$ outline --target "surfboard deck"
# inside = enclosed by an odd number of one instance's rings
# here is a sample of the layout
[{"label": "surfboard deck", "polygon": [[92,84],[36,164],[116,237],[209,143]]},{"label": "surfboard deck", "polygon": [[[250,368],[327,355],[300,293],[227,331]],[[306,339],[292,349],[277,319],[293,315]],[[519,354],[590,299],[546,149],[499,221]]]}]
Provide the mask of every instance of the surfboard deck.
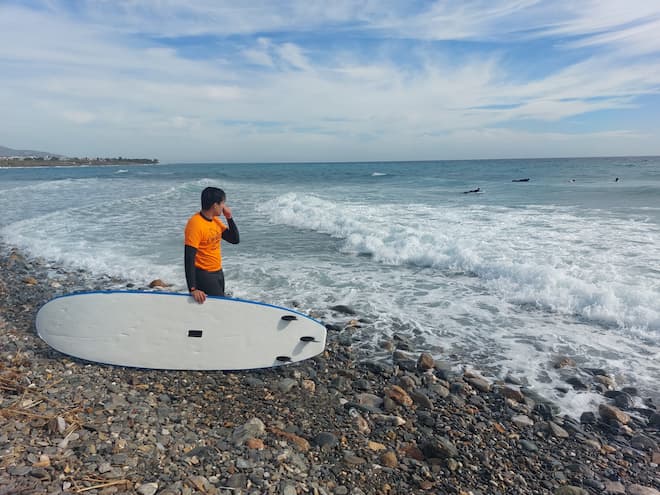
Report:
[{"label": "surfboard deck", "polygon": [[74,293],[54,298],[41,307],[36,316],[37,334],[53,348],[65,354],[89,361],[129,367],[180,370],[238,370],[278,366],[310,358],[322,352],[325,346],[326,330],[322,323],[297,311],[260,302],[231,298],[209,296],[204,304],[197,304],[189,294],[162,292],[123,291],[99,291]]}]

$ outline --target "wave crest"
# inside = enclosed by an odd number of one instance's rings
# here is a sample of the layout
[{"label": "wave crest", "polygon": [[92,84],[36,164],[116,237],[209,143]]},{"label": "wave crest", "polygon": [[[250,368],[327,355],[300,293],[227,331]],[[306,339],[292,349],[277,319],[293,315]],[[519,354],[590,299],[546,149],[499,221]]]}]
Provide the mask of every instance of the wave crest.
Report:
[{"label": "wave crest", "polygon": [[[467,205],[448,208],[437,208],[421,205],[367,205],[356,202],[338,203],[317,196],[288,193],[259,207],[272,222],[323,233],[344,241],[342,250],[349,254],[366,255],[383,264],[437,269],[445,277],[477,277],[485,290],[495,293],[514,304],[531,305],[544,310],[576,315],[587,320],[644,331],[660,332],[660,280],[645,268],[660,258],[660,249],[652,242],[655,226],[641,222],[632,224],[611,218],[587,218],[573,214],[570,209],[542,207],[521,209]],[[629,241],[622,245],[621,238],[607,235],[613,228]],[[631,274],[630,267],[631,258],[639,268]]]}]

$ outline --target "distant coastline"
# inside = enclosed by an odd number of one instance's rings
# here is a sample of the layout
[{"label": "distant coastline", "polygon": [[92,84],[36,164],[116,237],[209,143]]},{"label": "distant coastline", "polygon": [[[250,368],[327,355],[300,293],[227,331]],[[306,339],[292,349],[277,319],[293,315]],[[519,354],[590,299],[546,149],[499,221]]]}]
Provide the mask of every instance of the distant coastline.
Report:
[{"label": "distant coastline", "polygon": [[84,166],[97,166],[136,165],[155,164],[159,163],[159,159],[129,158],[125,158],[121,157],[117,158],[53,158],[49,159],[39,158],[8,158],[0,157],[0,168],[5,167],[61,167]]}]

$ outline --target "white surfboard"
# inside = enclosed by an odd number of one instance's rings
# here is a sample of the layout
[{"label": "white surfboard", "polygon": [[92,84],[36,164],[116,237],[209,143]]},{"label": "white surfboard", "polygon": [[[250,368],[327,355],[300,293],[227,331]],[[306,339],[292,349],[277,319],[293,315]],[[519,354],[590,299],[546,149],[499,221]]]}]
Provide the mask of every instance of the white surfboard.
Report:
[{"label": "white surfboard", "polygon": [[325,346],[326,332],[324,325],[308,316],[293,310],[258,302],[232,298],[210,297],[200,306],[189,294],[131,291],[101,291],[76,293],[55,298],[45,304],[37,313],[36,324],[38,335],[53,348],[65,354],[90,361],[130,367],[162,369],[211,370],[237,370],[277,366],[310,358],[322,352]]}]

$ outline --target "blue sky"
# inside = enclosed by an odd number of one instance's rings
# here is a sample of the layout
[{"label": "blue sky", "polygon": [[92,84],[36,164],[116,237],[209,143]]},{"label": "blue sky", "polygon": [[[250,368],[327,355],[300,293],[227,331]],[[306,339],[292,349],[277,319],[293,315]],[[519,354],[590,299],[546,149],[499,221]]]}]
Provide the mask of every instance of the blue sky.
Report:
[{"label": "blue sky", "polygon": [[321,161],[410,160],[660,154],[660,3],[656,0],[573,0],[373,1],[369,0],[242,2],[179,0],[132,1],[0,0],[0,146],[37,149],[73,156],[111,156],[156,157],[163,161]]}]

